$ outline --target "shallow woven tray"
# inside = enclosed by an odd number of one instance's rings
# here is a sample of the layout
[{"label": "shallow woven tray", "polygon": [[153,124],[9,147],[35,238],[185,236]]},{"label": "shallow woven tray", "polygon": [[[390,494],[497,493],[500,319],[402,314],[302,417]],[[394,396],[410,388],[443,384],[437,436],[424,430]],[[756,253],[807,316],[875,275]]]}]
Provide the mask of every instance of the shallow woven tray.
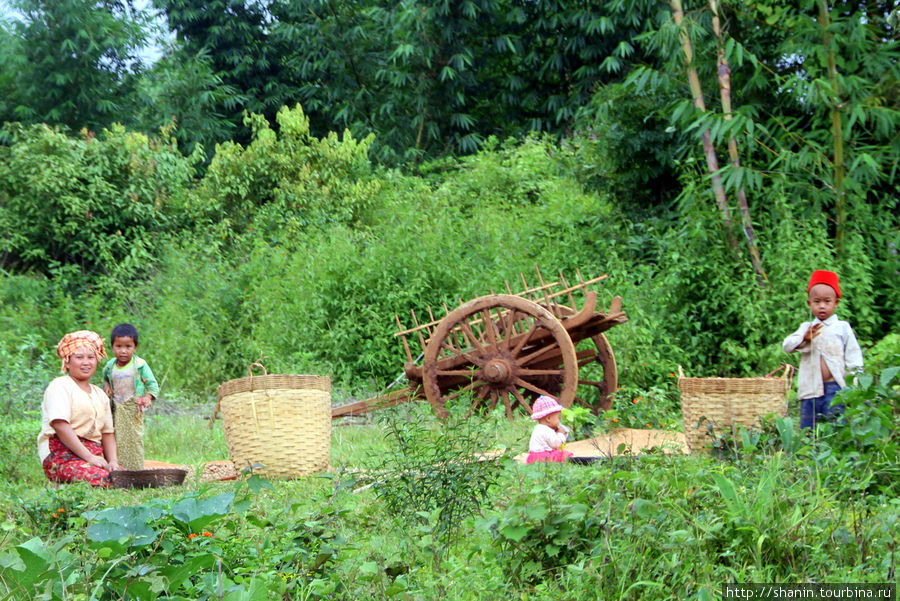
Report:
[{"label": "shallow woven tray", "polygon": [[708,451],[713,436],[741,425],[747,428],[758,426],[761,418],[769,414],[787,415],[787,395],[792,386],[793,366],[787,364],[782,367],[785,373],[779,377],[742,378],[697,378],[685,377],[682,369],[679,365],[678,387],[681,394],[681,404],[685,437],[690,451]]},{"label": "shallow woven tray", "polygon": [[111,481],[113,486],[117,488],[151,488],[164,487],[183,484],[186,474],[186,470],[171,468],[158,468],[156,469],[132,470],[115,470],[110,472]]}]

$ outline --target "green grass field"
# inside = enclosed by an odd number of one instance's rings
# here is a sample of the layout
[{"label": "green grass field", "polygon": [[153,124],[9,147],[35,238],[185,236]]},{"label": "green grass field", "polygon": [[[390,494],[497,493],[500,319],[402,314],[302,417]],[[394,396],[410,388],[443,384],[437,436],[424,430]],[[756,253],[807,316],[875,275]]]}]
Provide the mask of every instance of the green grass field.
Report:
[{"label": "green grass field", "polygon": [[[566,464],[522,466],[507,457],[525,450],[532,423],[524,416],[512,422],[499,415],[467,422],[438,423],[425,403],[395,407],[332,429],[331,471],[295,480],[266,482],[257,478],[147,490],[93,490],[85,485],[51,486],[26,448],[15,479],[7,478],[0,489],[3,514],[0,541],[0,599],[559,599],[718,599],[724,582],[894,582],[900,506],[895,491],[896,457],[837,451],[839,433],[822,430],[818,438],[803,437],[789,421],[790,434],[773,426],[736,443],[725,456],[648,454],[607,459],[584,467]],[[192,466],[228,457],[221,420],[208,427],[211,408],[198,406],[185,411],[147,416],[147,458]],[[503,449],[509,454],[496,461],[476,464],[463,460],[474,449]]]}]

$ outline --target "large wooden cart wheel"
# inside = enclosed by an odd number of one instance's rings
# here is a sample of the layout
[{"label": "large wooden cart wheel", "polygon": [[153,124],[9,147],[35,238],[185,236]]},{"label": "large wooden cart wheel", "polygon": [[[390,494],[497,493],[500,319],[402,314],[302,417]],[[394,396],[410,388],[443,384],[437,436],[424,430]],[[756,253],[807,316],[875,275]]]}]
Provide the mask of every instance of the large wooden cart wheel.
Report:
[{"label": "large wooden cart wheel", "polygon": [[[573,403],[578,379],[578,363],[574,344],[564,326],[551,312],[537,304],[521,297],[503,294],[480,297],[461,305],[446,315],[435,328],[425,348],[423,360],[423,386],[426,397],[439,417],[447,417],[446,403],[466,393],[471,403],[469,411],[490,410],[502,403],[510,420],[517,405],[531,413],[531,401],[541,394],[553,394],[565,408]],[[550,392],[545,384],[549,381],[556,382],[559,392]]]},{"label": "large wooden cart wheel", "polygon": [[579,385],[589,385],[597,388],[599,395],[597,402],[592,405],[577,395],[575,401],[590,408],[594,413],[609,410],[612,404],[612,394],[617,390],[617,363],[611,345],[603,333],[590,337],[597,354],[583,358],[579,358],[579,368],[595,361],[603,368],[602,380],[579,379]]},{"label": "large wooden cart wheel", "polygon": [[[580,368],[596,363],[602,367],[603,372],[601,380],[585,379],[585,375],[590,376],[590,367],[588,375],[581,372],[581,377],[578,381],[579,386],[585,385],[595,387],[599,395],[596,403],[592,404],[577,394],[574,400],[576,403],[586,406],[596,414],[610,409],[612,405],[612,396],[618,387],[617,364],[613,350],[605,334],[601,333],[590,337],[590,343],[576,343],[576,349],[580,346],[585,350],[577,350],[578,364]],[[556,307],[566,316],[576,313],[570,308],[564,305]],[[583,348],[591,345],[595,348]]]}]

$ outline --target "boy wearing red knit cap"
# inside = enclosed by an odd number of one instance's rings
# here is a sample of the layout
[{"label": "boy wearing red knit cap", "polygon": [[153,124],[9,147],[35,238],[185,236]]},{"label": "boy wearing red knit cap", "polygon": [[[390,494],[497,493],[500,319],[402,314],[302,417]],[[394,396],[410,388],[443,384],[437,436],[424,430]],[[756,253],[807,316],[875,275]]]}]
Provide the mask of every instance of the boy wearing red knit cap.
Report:
[{"label": "boy wearing red knit cap", "polygon": [[860,347],[849,323],[841,320],[834,313],[840,301],[841,293],[837,274],[830,271],[818,270],[813,272],[808,285],[808,306],[814,319],[803,324],[783,341],[783,350],[788,353],[801,352],[801,357],[798,378],[798,398],[801,403],[801,428],[813,427],[817,421],[844,413],[843,403],[831,407],[831,402],[838,390],[846,386],[846,375],[862,372],[863,361]]}]

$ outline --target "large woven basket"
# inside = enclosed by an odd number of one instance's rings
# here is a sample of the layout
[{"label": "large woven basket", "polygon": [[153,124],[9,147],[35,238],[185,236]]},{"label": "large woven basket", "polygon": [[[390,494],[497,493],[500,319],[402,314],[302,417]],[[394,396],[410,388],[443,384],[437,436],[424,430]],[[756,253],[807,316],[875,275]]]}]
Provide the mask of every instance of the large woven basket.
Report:
[{"label": "large woven basket", "polygon": [[759,426],[761,418],[769,414],[787,415],[787,396],[792,384],[793,366],[785,364],[783,376],[773,377],[771,373],[765,377],[751,378],[695,378],[685,377],[683,371],[679,365],[678,387],[681,394],[681,404],[685,436],[688,447],[691,451],[708,451],[714,436],[735,428],[739,423],[747,428]]},{"label": "large woven basket", "polygon": [[328,469],[331,435],[331,386],[329,377],[310,375],[265,375],[255,376],[251,372],[247,377],[228,381],[218,387],[219,407],[222,413],[227,446],[234,465],[239,470],[259,464],[253,471],[267,477],[294,478]]}]

